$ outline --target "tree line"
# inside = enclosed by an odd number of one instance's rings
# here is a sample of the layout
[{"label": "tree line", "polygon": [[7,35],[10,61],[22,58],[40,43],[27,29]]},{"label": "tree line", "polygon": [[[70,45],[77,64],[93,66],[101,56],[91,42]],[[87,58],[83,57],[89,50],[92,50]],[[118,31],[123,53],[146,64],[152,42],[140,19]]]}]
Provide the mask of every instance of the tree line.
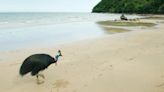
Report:
[{"label": "tree line", "polygon": [[147,14],[145,13],[150,14],[164,14],[164,0],[103,0],[97,4],[93,9],[92,12],[103,12],[118,13],[137,13],[144,14],[142,13]]}]

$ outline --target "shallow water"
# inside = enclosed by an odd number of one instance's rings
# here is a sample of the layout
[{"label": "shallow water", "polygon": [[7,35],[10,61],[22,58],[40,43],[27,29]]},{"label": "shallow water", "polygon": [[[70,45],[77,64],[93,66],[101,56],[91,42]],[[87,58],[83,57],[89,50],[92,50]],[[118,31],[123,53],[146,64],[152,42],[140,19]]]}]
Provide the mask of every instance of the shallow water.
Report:
[{"label": "shallow water", "polygon": [[[65,24],[51,25],[44,26],[30,27],[10,30],[6,30],[8,31],[4,33],[0,33],[4,35],[1,35],[0,38],[0,42],[1,46],[0,51],[3,51],[23,48],[27,47],[36,46],[42,47],[49,46],[56,44],[59,44],[71,42],[79,40],[83,40],[84,39],[100,37],[100,36],[104,35],[104,33],[100,27],[96,24],[92,22],[88,22],[84,23],[84,22],[82,23],[73,23]],[[13,31],[15,32],[12,32]]]},{"label": "shallow water", "polygon": [[[80,40],[99,37],[106,34],[100,26],[94,22],[106,20],[111,20],[118,19],[120,15],[121,14],[101,14],[81,13],[0,13],[0,51],[5,51],[19,49],[33,47],[41,47],[50,46],[56,44],[67,43]],[[137,17],[139,16],[133,15],[126,15],[130,17],[129,18]]]}]

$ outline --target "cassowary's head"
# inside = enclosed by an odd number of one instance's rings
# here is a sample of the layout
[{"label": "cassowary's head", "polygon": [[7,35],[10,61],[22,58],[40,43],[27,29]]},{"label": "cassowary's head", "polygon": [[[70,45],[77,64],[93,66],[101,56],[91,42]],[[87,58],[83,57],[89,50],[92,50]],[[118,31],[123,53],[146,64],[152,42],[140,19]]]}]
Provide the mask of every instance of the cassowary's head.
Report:
[{"label": "cassowary's head", "polygon": [[61,50],[58,50],[57,55],[56,53],[55,60],[54,58],[56,65],[58,60],[58,59],[61,55],[62,57]]},{"label": "cassowary's head", "polygon": [[61,51],[62,50],[58,50],[58,55],[61,56],[62,56]]}]

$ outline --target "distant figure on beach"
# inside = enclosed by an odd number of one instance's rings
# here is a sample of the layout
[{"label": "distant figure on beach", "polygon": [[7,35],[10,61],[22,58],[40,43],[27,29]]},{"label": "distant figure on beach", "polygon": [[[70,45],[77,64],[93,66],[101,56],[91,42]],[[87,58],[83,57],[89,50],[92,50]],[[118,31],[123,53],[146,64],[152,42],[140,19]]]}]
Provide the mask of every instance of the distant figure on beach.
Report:
[{"label": "distant figure on beach", "polygon": [[58,52],[56,56],[54,57],[49,56],[51,55],[45,54],[35,54],[30,56],[26,58],[20,68],[20,72],[19,70],[20,75],[24,76],[25,75],[30,72],[31,72],[31,75],[34,76],[36,75],[37,79],[37,83],[39,84],[44,83],[39,81],[39,76],[43,78],[45,78],[44,75],[39,74],[39,72],[47,68],[48,68],[48,66],[54,63],[57,63],[59,57],[62,56],[61,52],[59,49]]},{"label": "distant figure on beach", "polygon": [[121,20],[126,20],[127,21],[128,20],[127,17],[126,18],[124,14],[123,13],[120,17]]}]

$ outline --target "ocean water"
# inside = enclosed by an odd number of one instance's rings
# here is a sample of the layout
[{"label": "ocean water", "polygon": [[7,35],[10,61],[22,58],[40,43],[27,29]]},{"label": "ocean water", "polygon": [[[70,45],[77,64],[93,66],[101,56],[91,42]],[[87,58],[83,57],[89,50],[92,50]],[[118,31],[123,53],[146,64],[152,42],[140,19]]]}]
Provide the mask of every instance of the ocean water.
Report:
[{"label": "ocean water", "polygon": [[[119,19],[120,15],[121,14],[106,14],[86,13],[0,13],[0,51],[6,51],[20,49],[24,48],[41,47],[49,46],[57,44],[67,43],[80,40],[99,37],[105,34],[101,28],[94,22],[98,21],[107,20],[112,20]],[[139,17],[141,16],[133,15],[128,15],[127,14],[128,18],[134,18]]]}]

